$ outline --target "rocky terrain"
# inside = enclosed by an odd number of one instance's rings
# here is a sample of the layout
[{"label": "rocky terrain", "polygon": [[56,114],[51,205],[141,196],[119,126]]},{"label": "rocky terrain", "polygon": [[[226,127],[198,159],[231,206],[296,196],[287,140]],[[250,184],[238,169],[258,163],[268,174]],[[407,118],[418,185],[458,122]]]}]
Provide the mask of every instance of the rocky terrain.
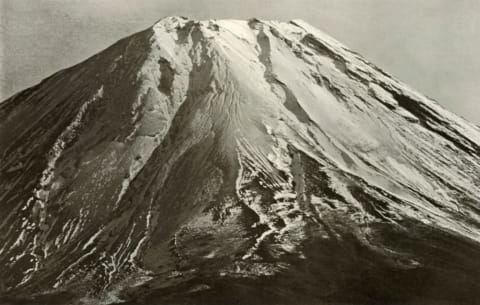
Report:
[{"label": "rocky terrain", "polygon": [[480,304],[480,129],[404,84],[338,42],[303,21],[223,20],[196,21],[181,17],[166,17],[147,30],[126,38],[80,64],[61,71],[0,103],[0,304],[235,304]]}]

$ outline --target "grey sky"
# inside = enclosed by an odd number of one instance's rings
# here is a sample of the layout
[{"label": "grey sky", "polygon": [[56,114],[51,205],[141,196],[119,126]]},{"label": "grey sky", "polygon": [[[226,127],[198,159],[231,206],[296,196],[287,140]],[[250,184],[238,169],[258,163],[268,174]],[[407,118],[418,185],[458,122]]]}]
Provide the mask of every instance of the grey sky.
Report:
[{"label": "grey sky", "polygon": [[476,123],[480,123],[480,106],[477,92],[480,87],[480,1],[475,0],[262,0],[227,1],[223,0],[1,0],[0,73],[0,100],[6,98],[12,94],[36,83],[57,70],[73,65],[106,47],[122,37],[147,27],[163,16],[181,15],[199,19],[244,18],[254,17],[285,20],[301,18],[316,26],[362,54],[368,59],[424,93],[436,99],[447,108]]}]

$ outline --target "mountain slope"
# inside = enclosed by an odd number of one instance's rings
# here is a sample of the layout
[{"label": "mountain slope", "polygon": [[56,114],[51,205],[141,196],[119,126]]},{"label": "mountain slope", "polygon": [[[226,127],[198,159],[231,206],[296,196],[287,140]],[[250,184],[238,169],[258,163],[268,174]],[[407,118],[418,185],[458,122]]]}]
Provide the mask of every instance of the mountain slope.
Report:
[{"label": "mountain slope", "polygon": [[171,16],[160,21],[151,28],[124,39],[81,64],[62,71],[0,104],[0,203],[2,207],[0,226],[0,265],[2,294],[10,301],[25,295],[32,302],[90,304],[119,302],[171,304],[320,304],[342,303],[369,304],[473,304],[480,287],[480,130],[393,78],[341,44],[302,21],[281,22],[253,20],[197,21]]}]

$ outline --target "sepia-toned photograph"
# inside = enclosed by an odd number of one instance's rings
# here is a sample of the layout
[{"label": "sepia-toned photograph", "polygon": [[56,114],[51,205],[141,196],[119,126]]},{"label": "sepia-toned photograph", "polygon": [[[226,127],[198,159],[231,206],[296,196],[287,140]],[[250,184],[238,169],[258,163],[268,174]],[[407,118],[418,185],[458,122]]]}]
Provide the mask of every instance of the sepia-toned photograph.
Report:
[{"label": "sepia-toned photograph", "polygon": [[0,0],[0,305],[480,305],[480,0],[241,0]]}]

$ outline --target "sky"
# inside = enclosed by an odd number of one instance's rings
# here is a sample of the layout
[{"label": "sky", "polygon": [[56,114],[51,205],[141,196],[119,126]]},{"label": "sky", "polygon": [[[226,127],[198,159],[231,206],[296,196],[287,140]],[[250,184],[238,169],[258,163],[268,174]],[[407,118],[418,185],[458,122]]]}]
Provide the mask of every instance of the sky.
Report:
[{"label": "sky", "polygon": [[252,17],[280,20],[303,19],[339,40],[369,60],[426,95],[435,99],[446,108],[480,125],[480,106],[478,94],[480,83],[480,0],[255,0],[39,0],[0,0],[0,100],[37,83],[58,70],[71,66],[102,50],[123,37],[146,28],[164,16],[179,15],[197,19],[247,19]]}]

